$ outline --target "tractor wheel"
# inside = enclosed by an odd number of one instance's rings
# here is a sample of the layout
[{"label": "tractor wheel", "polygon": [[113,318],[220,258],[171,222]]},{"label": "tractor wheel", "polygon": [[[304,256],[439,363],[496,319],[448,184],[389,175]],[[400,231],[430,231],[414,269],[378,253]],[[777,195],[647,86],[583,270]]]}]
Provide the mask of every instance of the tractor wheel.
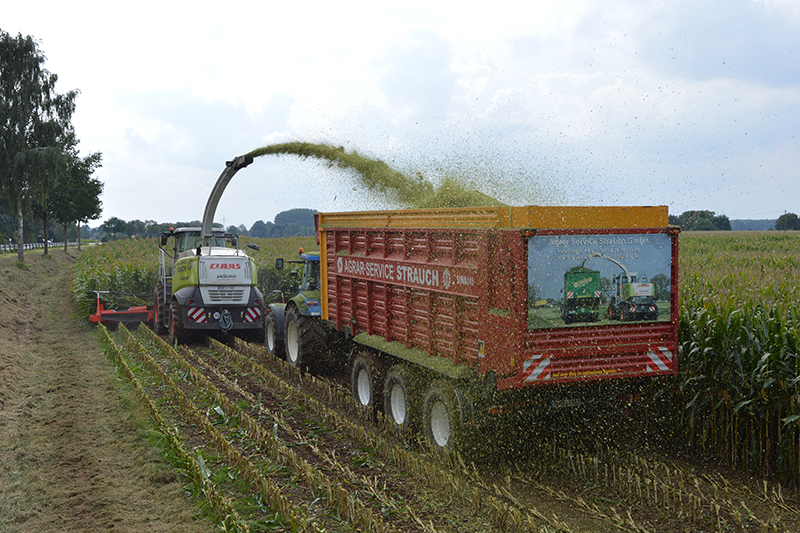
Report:
[{"label": "tractor wheel", "polygon": [[296,306],[292,305],[287,309],[285,321],[285,349],[286,361],[292,366],[303,369],[318,365],[323,357],[326,349],[326,338],[325,327],[318,319],[301,315]]},{"label": "tractor wheel", "polygon": [[351,365],[351,389],[353,397],[355,398],[359,407],[366,410],[370,410],[378,404],[375,397],[377,388],[376,385],[380,383],[380,370],[376,359],[373,354],[367,351],[361,351],[354,358]]},{"label": "tractor wheel", "polygon": [[383,400],[384,411],[387,420],[397,435],[407,434],[411,428],[419,424],[420,415],[417,394],[417,388],[412,372],[404,365],[395,365],[388,372],[384,381]]},{"label": "tractor wheel", "polygon": [[180,306],[176,301],[172,301],[170,308],[169,337],[170,344],[174,344],[176,341],[180,344],[185,344],[188,339],[188,335],[184,327]]},{"label": "tractor wheel", "polygon": [[422,413],[423,432],[428,442],[436,452],[446,455],[458,450],[463,432],[461,425],[461,413],[454,386],[448,380],[437,380],[430,385],[425,396]]},{"label": "tractor wheel", "polygon": [[284,343],[283,340],[278,338],[277,322],[274,313],[270,312],[266,314],[265,321],[265,344],[268,352],[272,355],[279,358],[283,358],[285,353]]}]

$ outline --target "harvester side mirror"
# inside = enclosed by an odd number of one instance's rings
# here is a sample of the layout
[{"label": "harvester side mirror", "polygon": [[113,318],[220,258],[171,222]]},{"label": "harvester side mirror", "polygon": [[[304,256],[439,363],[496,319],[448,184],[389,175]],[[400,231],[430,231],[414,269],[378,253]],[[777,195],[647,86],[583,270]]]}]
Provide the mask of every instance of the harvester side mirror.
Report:
[{"label": "harvester side mirror", "polygon": [[277,258],[275,264],[276,271],[277,270],[281,271],[284,267],[284,259],[282,258]]},{"label": "harvester side mirror", "polygon": [[160,245],[165,247],[168,241],[168,235],[164,234],[163,233],[160,237]]}]

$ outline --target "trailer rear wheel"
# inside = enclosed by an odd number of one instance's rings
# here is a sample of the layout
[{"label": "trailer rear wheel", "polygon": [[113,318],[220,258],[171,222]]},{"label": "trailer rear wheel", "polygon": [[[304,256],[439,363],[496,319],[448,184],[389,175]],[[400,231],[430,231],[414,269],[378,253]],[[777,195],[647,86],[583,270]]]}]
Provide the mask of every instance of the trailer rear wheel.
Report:
[{"label": "trailer rear wheel", "polygon": [[376,404],[375,397],[376,383],[379,383],[379,370],[375,358],[370,352],[362,351],[354,357],[351,367],[351,391],[359,406],[364,409],[372,409]]},{"label": "trailer rear wheel", "polygon": [[283,358],[285,354],[284,342],[278,335],[277,322],[274,313],[270,312],[266,314],[265,321],[265,342],[267,350],[270,354],[276,357]]},{"label": "trailer rear wheel", "polygon": [[387,420],[397,434],[402,435],[408,432],[411,427],[419,423],[418,401],[415,401],[416,395],[416,389],[411,371],[403,365],[395,365],[388,372],[384,382],[383,399],[384,411]]},{"label": "trailer rear wheel", "polygon": [[437,380],[430,385],[425,396],[423,407],[423,432],[430,446],[439,453],[448,454],[458,449],[462,432],[460,410],[454,386],[448,380]]}]

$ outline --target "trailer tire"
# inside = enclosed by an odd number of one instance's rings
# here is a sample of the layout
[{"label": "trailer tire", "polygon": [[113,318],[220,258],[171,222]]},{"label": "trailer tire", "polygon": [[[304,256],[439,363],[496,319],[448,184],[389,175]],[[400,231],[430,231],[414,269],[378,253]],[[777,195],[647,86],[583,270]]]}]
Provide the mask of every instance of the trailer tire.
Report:
[{"label": "trailer tire", "polygon": [[437,380],[430,385],[425,395],[423,406],[423,432],[428,443],[438,453],[447,455],[458,450],[462,436],[463,430],[461,426],[461,412],[455,389],[452,383],[447,380]]},{"label": "trailer tire", "polygon": [[283,340],[279,338],[278,334],[277,323],[274,313],[270,312],[266,314],[265,321],[265,343],[267,351],[272,355],[279,358],[283,358],[285,355],[285,349]]},{"label": "trailer tire", "polygon": [[351,392],[359,407],[365,410],[372,410],[376,405],[376,384],[380,383],[380,371],[373,354],[367,351],[361,351],[354,358],[351,365]]},{"label": "trailer tire", "polygon": [[390,368],[384,381],[383,396],[383,405],[386,418],[395,433],[400,436],[407,434],[414,426],[418,425],[420,416],[416,394],[417,387],[414,386],[414,380],[412,372],[405,365],[399,364]]},{"label": "trailer tire", "polygon": [[285,323],[285,358],[290,365],[301,369],[315,367],[320,364],[327,346],[323,326],[318,320],[308,316],[301,315],[297,307],[292,305],[287,308]]}]

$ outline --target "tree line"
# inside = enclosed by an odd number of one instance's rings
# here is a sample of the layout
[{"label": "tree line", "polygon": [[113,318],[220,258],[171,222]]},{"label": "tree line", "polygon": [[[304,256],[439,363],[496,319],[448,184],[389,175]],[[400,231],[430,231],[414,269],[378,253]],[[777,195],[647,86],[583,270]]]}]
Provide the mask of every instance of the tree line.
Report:
[{"label": "tree line", "polygon": [[[224,229],[229,232],[242,236],[258,238],[273,238],[299,236],[311,236],[315,234],[313,215],[315,211],[311,209],[298,208],[285,211],[277,214],[273,222],[256,221],[249,229],[244,224],[237,226],[231,225]],[[111,217],[98,227],[85,230],[83,234],[84,238],[91,238],[103,241],[116,240],[124,238],[144,238],[153,237],[171,228],[186,227],[200,227],[202,222],[198,220],[184,222],[162,223],[151,220],[142,221],[138,220],[126,221],[116,217]],[[219,229],[223,228],[221,224],[214,224]]]},{"label": "tree line", "polygon": [[13,219],[15,236],[3,236],[16,241],[19,261],[24,262],[25,220],[40,219],[46,255],[52,221],[62,227],[65,237],[70,225],[100,218],[103,183],[91,176],[101,166],[102,154],[98,152],[82,157],[77,149],[78,141],[71,120],[76,107],[77,89],[61,94],[56,91],[57,75],[46,70],[43,66],[46,59],[34,37],[18,34],[15,38],[0,28],[0,194],[3,204],[2,214]]},{"label": "tree line", "polygon": [[[669,224],[678,226],[684,231],[729,231],[732,229],[730,219],[725,215],[716,215],[715,211],[703,210],[696,211],[687,211],[679,215],[669,215]],[[770,229],[785,231],[786,230],[800,230],[800,220],[796,214],[792,213],[786,213],[778,218]]]}]

